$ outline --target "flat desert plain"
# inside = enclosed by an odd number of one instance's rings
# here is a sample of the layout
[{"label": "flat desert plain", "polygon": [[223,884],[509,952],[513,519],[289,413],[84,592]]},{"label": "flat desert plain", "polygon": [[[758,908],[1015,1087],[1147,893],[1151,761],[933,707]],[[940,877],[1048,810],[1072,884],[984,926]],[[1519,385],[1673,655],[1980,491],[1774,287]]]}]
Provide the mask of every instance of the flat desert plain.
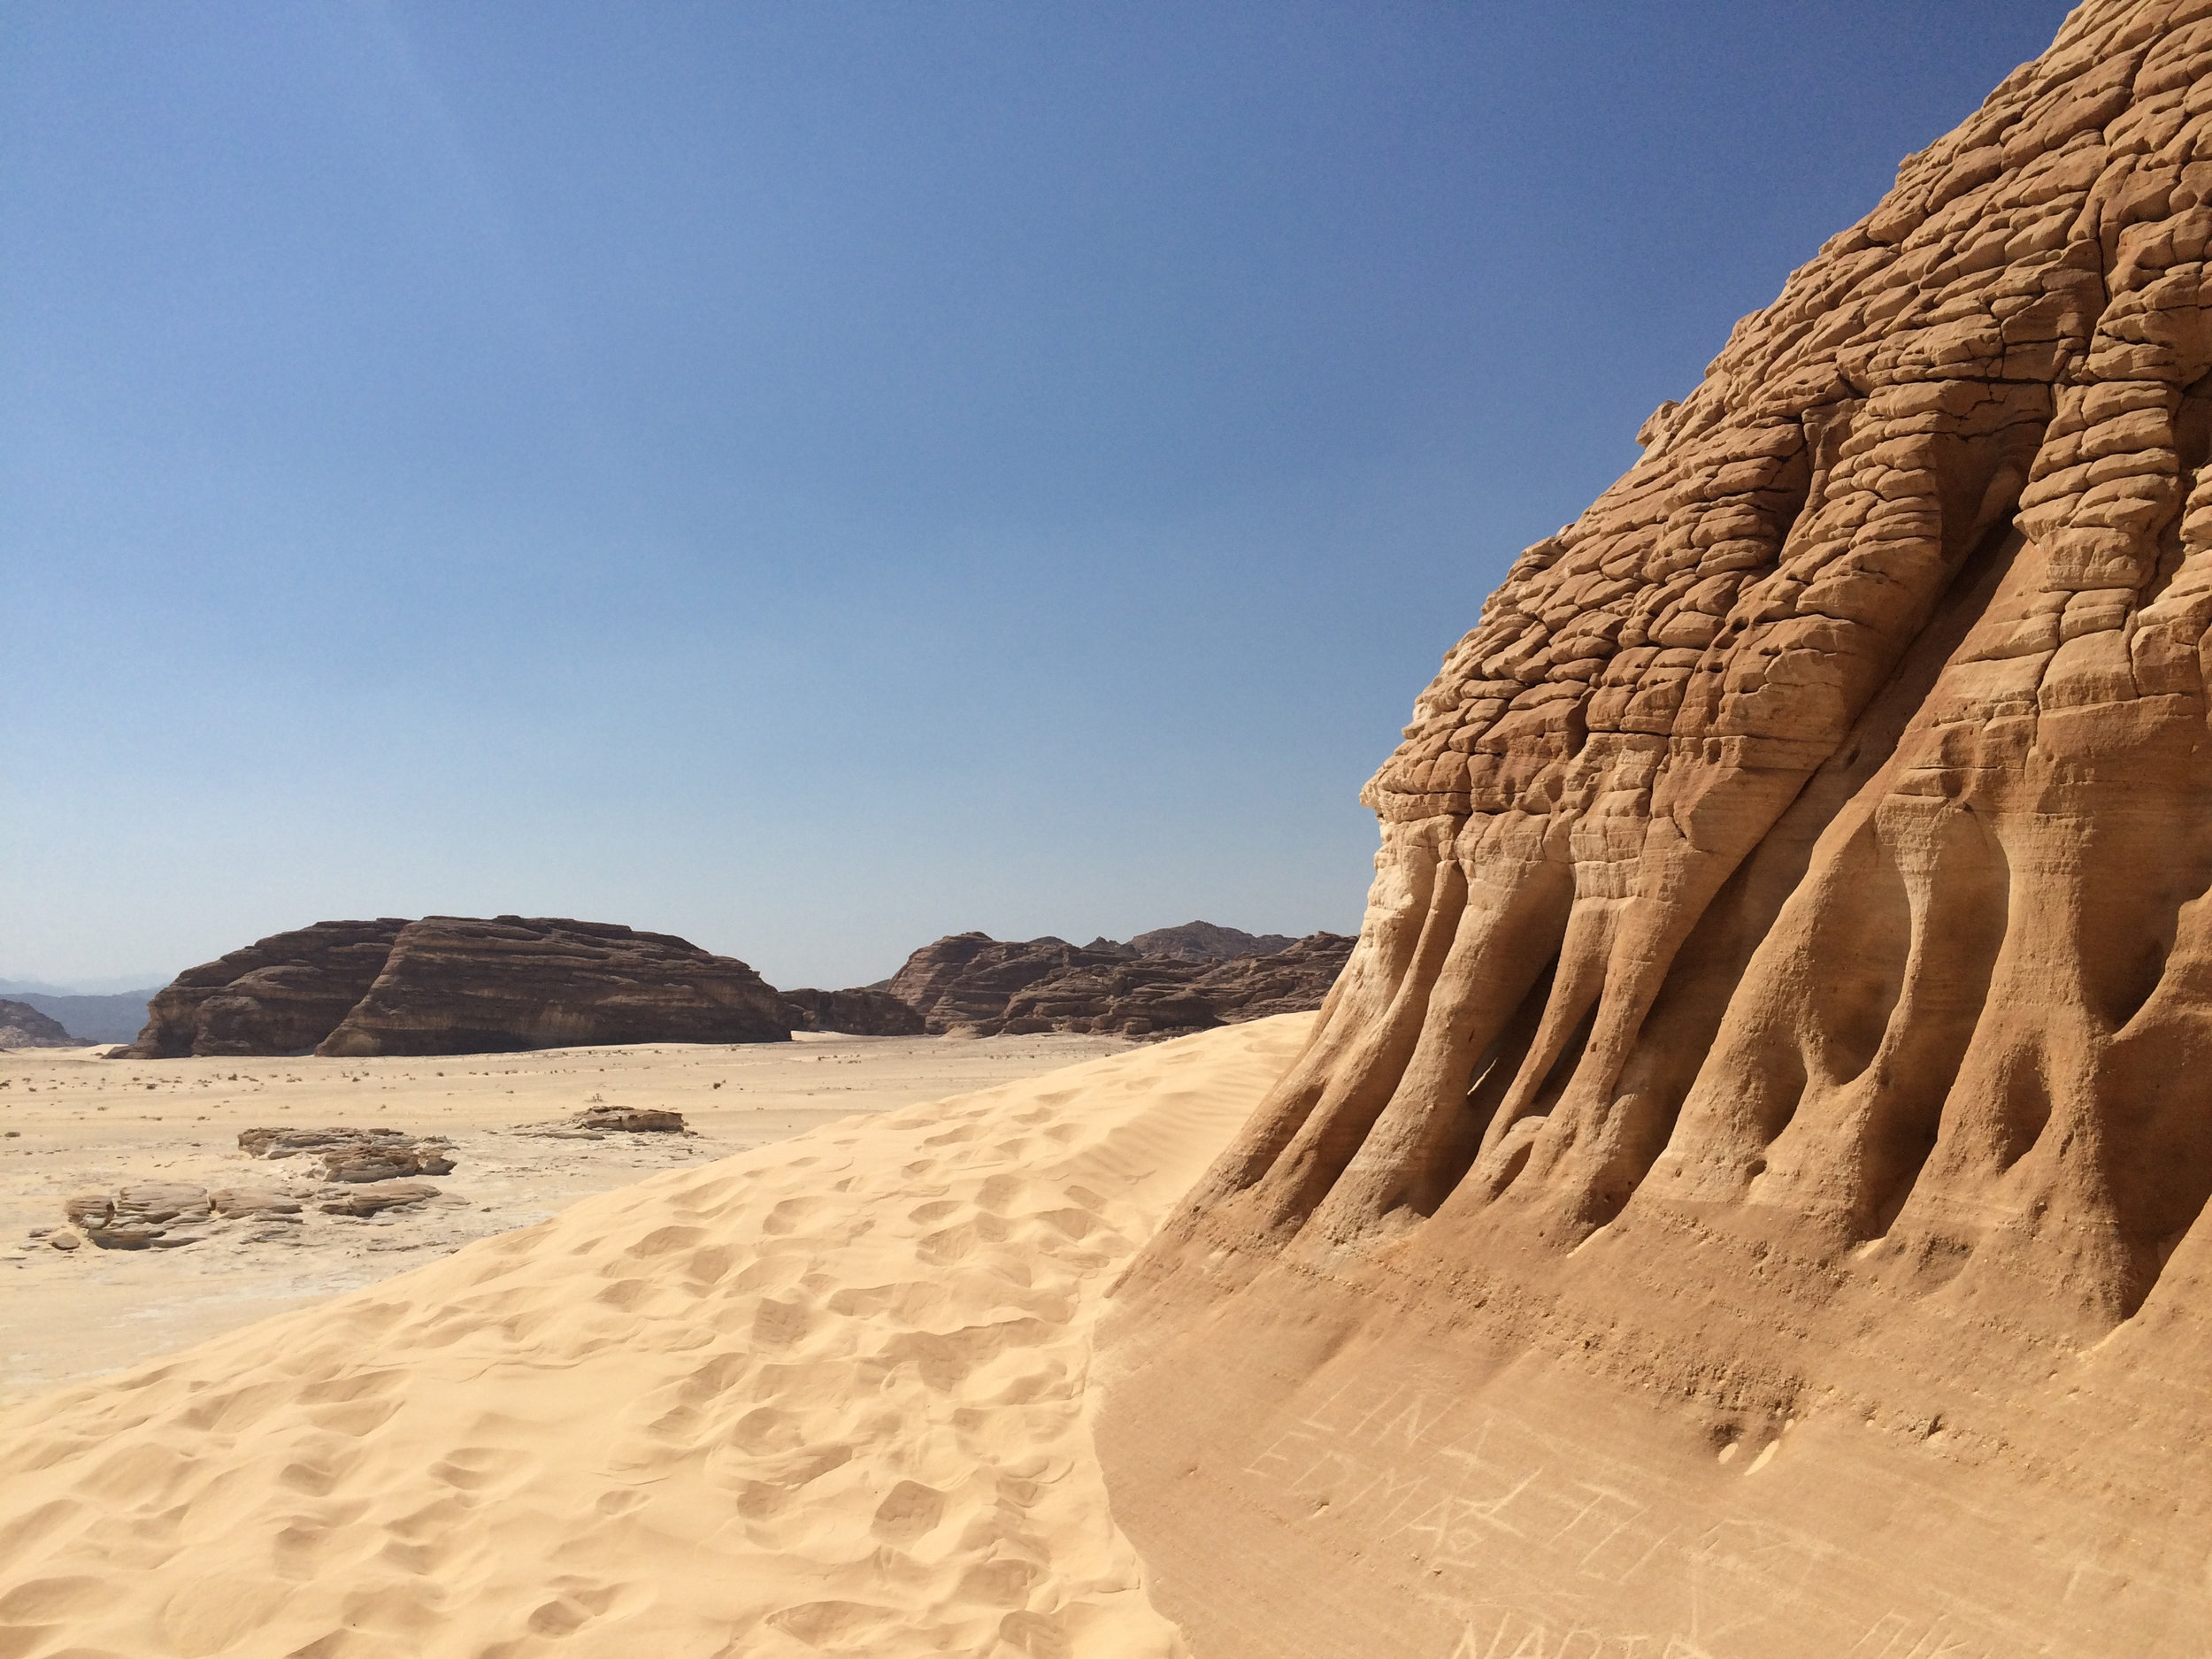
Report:
[{"label": "flat desert plain", "polygon": [[[242,1174],[235,1130],[256,1124],[376,1124],[453,1137],[457,1168],[438,1183],[466,1200],[388,1222],[306,1221],[296,1242],[211,1240],[172,1252],[28,1251],[6,1265],[7,1346],[22,1392],[0,1409],[0,1653],[9,1658],[234,1655],[1179,1655],[1182,1639],[1149,1605],[1140,1560],[1115,1525],[1093,1447],[1092,1328],[1110,1284],[1304,1042],[1313,1017],[1291,1015],[1138,1048],[1097,1039],[837,1040],[748,1048],[627,1048],[450,1060],[104,1063],[77,1053],[6,1056],[6,1219],[14,1233],[57,1220],[66,1191],[144,1177],[210,1184]],[[702,1132],[698,1140],[546,1141],[516,1130],[580,1110],[595,1093],[608,1104],[675,1106]]]}]

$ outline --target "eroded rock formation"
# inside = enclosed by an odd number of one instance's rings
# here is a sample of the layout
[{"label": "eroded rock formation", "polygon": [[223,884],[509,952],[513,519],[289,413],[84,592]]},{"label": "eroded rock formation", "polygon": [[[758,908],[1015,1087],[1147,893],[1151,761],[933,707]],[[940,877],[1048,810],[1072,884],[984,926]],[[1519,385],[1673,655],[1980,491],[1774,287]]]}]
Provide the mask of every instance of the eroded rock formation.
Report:
[{"label": "eroded rock formation", "polygon": [[731,1043],[788,1040],[782,1006],[774,990],[743,962],[712,955],[680,939],[607,924],[508,916],[490,920],[429,917],[403,929],[375,982],[316,1049],[333,1056],[449,1054],[650,1041]]},{"label": "eroded rock formation", "polygon": [[247,1156],[279,1160],[304,1156],[318,1164],[322,1179],[343,1183],[366,1183],[420,1175],[445,1175],[454,1169],[451,1141],[443,1136],[419,1137],[396,1130],[342,1127],[321,1129],[289,1129],[255,1127],[239,1133],[237,1145]]},{"label": "eroded rock formation", "polygon": [[781,992],[791,1029],[861,1035],[902,1036],[925,1034],[926,1024],[919,1012],[883,988],[858,987],[832,991],[807,987]]},{"label": "eroded rock formation", "polygon": [[782,1002],[750,967],[675,938],[607,924],[508,916],[488,920],[457,918],[333,922],[274,936],[186,972],[153,999],[145,1031],[115,1056],[141,1058],[257,1054],[431,1055],[642,1041],[749,1042],[787,1038]]},{"label": "eroded rock formation", "polygon": [[944,937],[914,952],[884,987],[891,995],[922,1015],[929,1034],[937,1035],[954,1029],[995,1030],[1014,994],[1055,973],[1071,968],[1107,969],[1125,958],[1118,951],[1078,947],[1051,935],[1025,941],[1001,941],[978,931]]},{"label": "eroded rock formation", "polygon": [[[914,953],[885,988],[921,1016],[930,1034],[963,1030],[983,1035],[1055,1031],[1152,1036],[1194,1031],[1273,1013],[1317,1009],[1353,946],[1350,938],[1323,933],[1296,941],[1196,922],[1139,936],[1126,944],[1102,938],[1079,948],[1051,935],[1025,941],[999,941],[979,932],[948,936]],[[1248,943],[1263,954],[1239,952]]]},{"label": "eroded rock formation", "polygon": [[1320,1006],[1356,943],[1348,936],[1319,933],[1264,954],[1228,956],[1147,955],[1103,964],[1070,964],[1018,991],[1010,999],[995,1029],[1011,1033],[1051,1030],[1145,1037],[1185,1033],[1285,1012],[1311,1011]]},{"label": "eroded rock formation", "polygon": [[1126,950],[1137,956],[1169,956],[1200,962],[1225,961],[1241,956],[1272,955],[1286,949],[1300,941],[1280,934],[1256,935],[1198,919],[1188,923],[1136,934],[1127,942]]},{"label": "eroded rock formation", "polygon": [[[1901,164],[1895,189],[1738,326],[1695,391],[1645,423],[1642,459],[1574,523],[1524,553],[1419,700],[1400,745],[1366,790],[1384,835],[1362,937],[1303,1056],[1137,1267],[1124,1292],[1122,1356],[1156,1361],[1115,1392],[1103,1430],[1123,1517],[1204,1652],[1546,1652],[1580,1628],[1591,1651],[1777,1654],[2154,1651],[2204,1613],[2206,1552],[2212,1187],[2212,5],[2092,2],[1958,129]],[[1267,1516],[1270,1583],[1209,1538]],[[1883,1481],[1926,1518],[1884,1534]]]}]

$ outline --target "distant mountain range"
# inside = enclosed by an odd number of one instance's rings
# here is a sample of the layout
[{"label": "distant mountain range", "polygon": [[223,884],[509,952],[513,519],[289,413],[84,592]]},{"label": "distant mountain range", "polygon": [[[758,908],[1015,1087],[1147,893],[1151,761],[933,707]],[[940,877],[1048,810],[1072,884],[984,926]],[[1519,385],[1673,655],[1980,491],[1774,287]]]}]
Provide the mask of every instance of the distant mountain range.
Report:
[{"label": "distant mountain range", "polygon": [[110,995],[50,994],[20,989],[22,982],[0,981],[0,992],[58,1022],[70,1035],[88,1044],[127,1042],[135,1038],[147,1021],[149,1003],[159,987]]}]

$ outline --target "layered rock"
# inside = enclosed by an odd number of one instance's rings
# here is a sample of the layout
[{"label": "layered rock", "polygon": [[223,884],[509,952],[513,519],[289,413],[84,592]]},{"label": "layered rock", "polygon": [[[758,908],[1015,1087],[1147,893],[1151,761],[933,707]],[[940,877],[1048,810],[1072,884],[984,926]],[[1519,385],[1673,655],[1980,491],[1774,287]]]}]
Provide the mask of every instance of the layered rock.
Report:
[{"label": "layered rock", "polygon": [[1225,1024],[1321,1009],[1357,943],[1352,936],[1318,932],[1262,954],[1239,955],[1212,964],[1190,982],[1192,994],[1203,999]]},{"label": "layered rock", "polygon": [[831,992],[810,987],[783,991],[780,994],[787,1006],[787,1018],[791,1030],[876,1036],[924,1035],[926,1025],[921,1014],[886,989],[863,987]]},{"label": "layered rock", "polygon": [[333,921],[273,935],[211,962],[186,971],[155,996],[148,1008],[146,1025],[135,1041],[112,1052],[115,1057],[144,1058],[309,1053],[327,1036],[375,982],[408,921],[389,918],[371,921]]},{"label": "layered rock", "polygon": [[1011,996],[1052,974],[1072,969],[1108,969],[1125,959],[1121,954],[1078,947],[1051,935],[1024,941],[999,941],[979,931],[947,936],[914,952],[885,987],[888,994],[922,1016],[929,1035],[958,1029],[994,1031],[1005,1016]]},{"label": "layered rock", "polygon": [[[1903,162],[1894,190],[1738,326],[1695,391],[1644,424],[1642,459],[1575,522],[1525,552],[1446,662],[1367,794],[1383,837],[1361,940],[1303,1056],[1132,1273],[1118,1327],[1125,1367],[1102,1428],[1122,1518],[1208,1653],[1550,1652],[1569,1631],[1593,1654],[1669,1645],[1713,1654],[2159,1651],[2205,1611],[2202,1580],[2171,1564],[2212,1551],[2211,1461],[2212,1162],[2212,7],[2093,0],[1956,131]],[[1211,1541],[1257,1517],[1275,1550],[1264,1570]]]},{"label": "layered rock", "polygon": [[391,1129],[285,1129],[257,1127],[241,1132],[237,1138],[239,1148],[247,1156],[276,1160],[304,1156],[315,1161],[323,1179],[342,1183],[368,1183],[419,1175],[444,1175],[453,1171],[452,1143],[444,1137],[419,1137]]},{"label": "layered rock", "polygon": [[681,939],[606,924],[507,916],[489,920],[456,918],[331,922],[269,938],[185,973],[152,1000],[144,1032],[115,1056],[142,1058],[256,1054],[418,1055],[507,1051],[579,1044],[656,1041],[741,1042],[784,1040],[789,1032],[778,995],[745,963],[710,954]]},{"label": "layered rock", "polygon": [[774,990],[742,961],[711,955],[681,939],[607,924],[509,916],[488,921],[435,916],[410,925],[396,941],[385,967],[365,995],[317,1047],[318,1054],[350,1056],[469,1053],[652,1041],[732,1043],[788,1040],[781,1004]]},{"label": "layered rock", "polygon": [[1264,955],[1217,958],[1147,955],[1107,964],[1067,965],[1013,994],[993,1029],[1011,1034],[1051,1030],[1148,1037],[1186,1033],[1280,1013],[1310,1011],[1321,1006],[1356,942],[1351,937],[1322,933]]},{"label": "layered rock", "polygon": [[73,1047],[80,1043],[58,1021],[25,1003],[8,999],[0,999],[0,1048]]},{"label": "layered rock", "polygon": [[1201,962],[1226,961],[1236,957],[1277,954],[1299,942],[1289,936],[1276,934],[1256,935],[1198,919],[1176,926],[1154,930],[1133,936],[1125,948],[1133,956],[1152,957],[1165,956]]},{"label": "layered rock", "polygon": [[200,1240],[212,1215],[212,1201],[207,1190],[195,1184],[154,1182],[125,1187],[115,1192],[88,1192],[71,1196],[64,1205],[67,1222],[84,1239],[104,1248],[173,1248]]}]

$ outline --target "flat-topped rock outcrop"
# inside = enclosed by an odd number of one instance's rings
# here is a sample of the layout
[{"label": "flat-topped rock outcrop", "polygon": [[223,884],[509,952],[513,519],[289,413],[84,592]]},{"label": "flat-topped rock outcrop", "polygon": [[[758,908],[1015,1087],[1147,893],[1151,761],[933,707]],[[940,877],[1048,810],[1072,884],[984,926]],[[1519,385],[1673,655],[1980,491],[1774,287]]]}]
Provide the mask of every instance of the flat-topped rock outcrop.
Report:
[{"label": "flat-topped rock outcrop", "polygon": [[1525,551],[1444,663],[1367,793],[1383,841],[1360,941],[1307,1050],[1131,1273],[1102,1432],[1117,1508],[1195,1647],[1210,1654],[1690,1652],[1717,1655],[2178,1652],[2212,1609],[2200,1566],[2212,1545],[2212,6],[2092,0],[1957,129],[1902,162],[1893,190],[1738,325],[1694,389],[1644,423],[1641,460],[1571,524]]},{"label": "flat-topped rock outcrop", "polygon": [[489,919],[436,917],[416,921],[333,922],[273,937],[183,974],[153,1000],[146,1029],[135,1042],[113,1052],[123,1057],[303,1053],[351,1056],[497,1052],[588,1044],[657,1041],[743,1042],[787,1040],[789,1029],[778,995],[745,963],[710,954],[680,939],[608,924],[508,916]]}]

